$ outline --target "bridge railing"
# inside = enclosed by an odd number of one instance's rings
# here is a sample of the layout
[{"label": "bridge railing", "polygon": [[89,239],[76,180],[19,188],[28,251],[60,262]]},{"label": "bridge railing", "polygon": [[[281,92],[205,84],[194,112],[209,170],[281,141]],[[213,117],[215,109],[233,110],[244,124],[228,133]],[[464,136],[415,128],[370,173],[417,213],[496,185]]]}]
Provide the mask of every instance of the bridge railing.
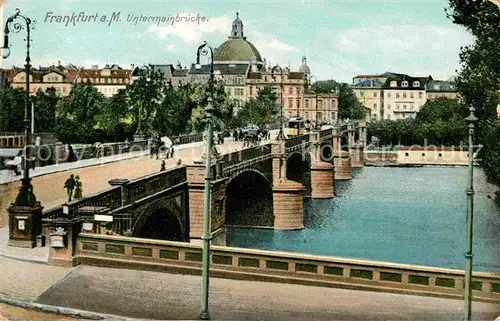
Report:
[{"label": "bridge railing", "polygon": [[304,143],[305,142],[309,142],[309,134],[305,134],[303,135],[302,135],[290,138],[285,141],[285,148],[288,148],[300,145]]},{"label": "bridge railing", "polygon": [[[464,271],[440,268],[351,259],[259,250],[214,246],[211,249],[212,274],[219,277],[233,277],[237,274],[239,278],[287,283],[297,283],[330,287],[334,285],[360,289],[408,294],[421,294],[453,298],[462,298],[464,289]],[[83,264],[107,266],[116,266],[115,260],[120,258],[122,268],[141,265],[142,269],[157,269],[159,264],[163,265],[162,271],[174,271],[178,273],[197,273],[201,269],[202,253],[201,245],[196,244],[102,235],[80,234],[77,243],[77,259]],[[482,273],[474,272],[472,286],[474,299],[495,302],[500,302],[500,273]]]},{"label": "bridge railing", "polygon": [[173,141],[171,142],[182,144],[188,144],[190,143],[203,141],[203,134],[201,133],[196,133],[198,134],[193,134],[174,136],[169,138]]},{"label": "bridge railing", "polygon": [[169,188],[187,181],[187,175],[185,166],[184,167],[176,168],[139,178],[130,182],[124,186],[124,191],[126,202],[131,203]]},{"label": "bridge railing", "polygon": [[250,160],[259,158],[263,156],[270,155],[271,151],[269,145],[260,145],[262,146],[257,146],[250,148],[227,154],[222,155],[222,160],[224,163],[224,168],[236,165]]},{"label": "bridge railing", "polygon": [[74,200],[66,204],[69,208],[69,213],[64,215],[62,205],[56,207],[48,210],[44,211],[42,215],[43,218],[52,219],[63,217],[73,218],[77,215],[76,210],[80,208],[85,206],[102,207],[106,207],[112,209],[117,208],[121,206],[121,187],[113,187],[104,191],[87,196],[80,199]]}]

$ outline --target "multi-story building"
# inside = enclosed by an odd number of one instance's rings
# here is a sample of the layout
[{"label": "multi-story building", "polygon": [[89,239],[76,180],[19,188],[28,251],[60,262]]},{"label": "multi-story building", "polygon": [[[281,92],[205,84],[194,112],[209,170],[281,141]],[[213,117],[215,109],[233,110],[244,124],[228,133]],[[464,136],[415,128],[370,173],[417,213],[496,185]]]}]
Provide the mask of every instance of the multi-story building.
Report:
[{"label": "multi-story building", "polygon": [[117,93],[121,89],[125,89],[129,85],[131,76],[131,70],[123,69],[116,65],[107,65],[100,70],[96,64],[89,69],[80,69],[76,78],[75,83],[83,83],[91,85],[97,88],[97,90],[105,96],[110,97]]},{"label": "multi-story building", "polygon": [[[105,68],[99,69],[97,65],[89,69],[78,68],[73,65],[63,66],[59,62],[58,66],[43,67],[33,68],[30,73],[30,95],[34,95],[40,90],[45,92],[49,89],[53,89],[58,96],[68,96],[74,84],[83,83],[89,84],[97,88],[99,92],[108,97],[112,96],[120,89],[124,89],[129,84],[130,78],[130,70],[125,70],[116,65],[106,65]],[[21,88],[26,89],[26,73],[24,69],[13,67],[10,72],[11,77],[10,84],[13,88]]]},{"label": "multi-story building", "polygon": [[413,77],[403,74],[387,72],[380,75],[363,75],[354,77],[352,87],[359,101],[365,106],[367,113],[366,121],[374,120],[373,121],[385,119],[393,120],[414,117],[427,100],[434,100],[441,97],[453,99],[457,99],[457,92],[452,78],[446,81],[434,81],[431,76],[425,77]]},{"label": "multi-story building", "polygon": [[[272,72],[274,66],[270,65],[260,54],[256,47],[244,37],[243,24],[237,13],[237,18],[233,21],[231,32],[227,40],[215,49],[214,56],[214,64],[215,78],[224,82],[226,91],[235,102],[240,107],[253,98],[257,97],[260,89],[269,86],[275,90],[279,101],[283,100],[283,113],[286,118],[299,116],[311,121],[330,122],[337,119],[338,109],[338,95],[333,93],[316,95],[308,92],[308,81],[310,73],[306,57],[302,57],[302,63],[298,71],[292,71],[289,67],[281,66],[281,73],[278,68]],[[172,76],[169,80],[174,87],[187,83],[207,83],[210,77],[210,65],[202,65],[199,69],[192,65],[189,69],[175,68],[171,71]],[[283,85],[283,93],[280,92]]]},{"label": "multi-story building", "polygon": [[420,109],[426,102],[426,96],[425,87],[426,83],[432,80],[432,77],[412,77],[405,75],[394,75],[388,77],[383,87],[383,97],[384,119],[392,120],[410,118],[414,118]]},{"label": "multi-story building", "polygon": [[450,81],[442,81],[429,81],[426,85],[426,97],[428,101],[435,100],[439,98],[457,99],[457,90],[454,82]]}]

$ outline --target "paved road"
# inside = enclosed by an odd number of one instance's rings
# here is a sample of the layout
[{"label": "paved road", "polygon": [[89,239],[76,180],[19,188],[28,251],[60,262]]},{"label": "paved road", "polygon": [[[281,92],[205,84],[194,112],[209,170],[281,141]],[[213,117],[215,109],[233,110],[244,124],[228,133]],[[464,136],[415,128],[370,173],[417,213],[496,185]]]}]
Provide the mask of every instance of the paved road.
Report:
[{"label": "paved road", "polygon": [[[157,160],[148,156],[142,156],[109,163],[105,163],[93,166],[74,168],[70,168],[64,171],[38,176],[32,179],[35,194],[46,210],[59,205],[67,201],[66,191],[63,187],[66,180],[70,174],[79,175],[83,184],[83,195],[90,195],[106,189],[110,187],[108,181],[114,178],[125,178],[130,180],[157,172],[160,170],[162,159]],[[7,207],[14,201],[21,183],[17,182],[0,185],[0,227],[6,226],[8,221]],[[179,158],[183,164],[189,164],[200,158],[204,151],[203,145],[198,144],[192,147],[183,149],[176,152],[173,158],[166,160],[166,169],[176,167]],[[223,145],[217,145],[218,153],[225,153],[241,149],[243,146],[241,142],[228,141]],[[80,166],[77,162],[73,166]]]},{"label": "paved road", "polygon": [[27,321],[33,321],[37,320],[42,321],[54,320],[61,321],[82,321],[85,319],[80,319],[58,315],[56,314],[40,312],[23,308],[11,306],[4,304],[0,304],[0,321],[16,321],[20,320]]},{"label": "paved road", "polygon": [[[440,299],[434,298],[305,286],[220,279],[211,279],[210,310],[213,320],[326,320],[427,320],[431,321],[448,320],[461,320],[463,302],[459,300]],[[175,320],[197,319],[199,311],[200,285],[201,278],[197,276],[180,275],[142,271],[112,269],[86,266],[80,266],[40,296],[36,302],[40,303],[93,311],[130,317]],[[493,320],[500,315],[500,305],[473,302],[474,320]]]}]

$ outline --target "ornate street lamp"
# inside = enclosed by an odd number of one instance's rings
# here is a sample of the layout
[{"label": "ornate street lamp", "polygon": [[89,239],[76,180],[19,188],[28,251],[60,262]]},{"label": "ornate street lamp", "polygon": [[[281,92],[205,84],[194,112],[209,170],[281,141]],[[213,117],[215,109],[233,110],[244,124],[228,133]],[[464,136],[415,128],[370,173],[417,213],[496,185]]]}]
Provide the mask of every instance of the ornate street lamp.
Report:
[{"label": "ornate street lamp", "polygon": [[205,320],[210,320],[210,315],[208,310],[209,292],[209,279],[210,251],[211,230],[210,229],[211,203],[211,182],[212,176],[211,169],[212,165],[211,158],[211,153],[213,146],[212,116],[214,109],[212,104],[214,100],[214,79],[213,48],[205,42],[197,49],[197,61],[195,66],[197,69],[201,69],[200,60],[200,55],[207,56],[210,52],[210,69],[209,94],[207,107],[205,108],[206,122],[205,147],[206,145],[205,158],[205,168],[204,213],[204,229],[202,238],[203,242],[202,271],[202,285],[201,306],[200,319]]},{"label": "ornate street lamp", "polygon": [[[318,96],[317,89],[313,91],[315,94],[315,110],[316,108],[315,115],[315,124],[314,129],[317,130],[319,129],[318,112]],[[318,81],[316,76],[312,75],[309,78],[309,84],[311,83],[311,79],[314,78],[315,80],[315,84]]]},{"label": "ornate street lamp", "polygon": [[473,197],[474,193],[473,182],[473,174],[474,148],[473,144],[474,124],[477,120],[474,114],[475,108],[469,107],[470,115],[465,119],[469,121],[468,129],[469,127],[468,159],[468,171],[469,185],[466,191],[467,197],[467,252],[465,253],[466,263],[465,275],[464,296],[465,305],[464,312],[464,320],[469,321],[471,320],[471,309],[472,291],[471,287],[472,271],[472,264],[473,254],[472,250],[473,230]]},{"label": "ornate street lamp", "polygon": [[283,70],[278,64],[273,67],[271,71],[271,75],[273,79],[277,79],[276,78],[275,72],[279,72],[280,76],[280,127],[278,135],[276,139],[281,140],[285,139],[283,128]]},{"label": "ornate street lamp", "polygon": [[[30,178],[29,177],[29,170],[30,150],[29,145],[31,144],[30,125],[30,119],[29,114],[31,109],[30,106],[30,61],[30,45],[31,39],[30,34],[30,30],[35,28],[32,24],[37,23],[29,18],[20,14],[20,10],[16,9],[14,14],[7,19],[4,30],[4,44],[2,48],[2,58],[6,59],[10,56],[9,39],[9,32],[18,33],[22,30],[26,30],[27,34],[25,41],[26,41],[26,62],[25,66],[26,82],[26,98],[24,122],[25,128],[25,146],[23,166],[24,174],[21,187],[20,192],[14,204],[20,206],[27,206],[32,207],[37,204],[36,198],[33,192]],[[14,22],[18,19],[21,19],[21,22]]]},{"label": "ornate street lamp", "polygon": [[30,116],[29,118],[30,108],[30,45],[31,39],[30,32],[36,22],[20,14],[20,10],[16,9],[14,14],[7,19],[4,30],[4,44],[2,48],[2,57],[6,58],[10,56],[9,39],[9,32],[18,33],[22,30],[26,30],[27,35],[25,39],[26,43],[25,75],[26,79],[26,96],[24,122],[25,137],[24,146],[23,175],[22,184],[15,202],[8,208],[9,216],[9,246],[34,247],[36,243],[36,236],[41,233],[41,214],[42,208],[33,191],[33,187],[29,175],[30,148],[31,142],[30,129]]}]

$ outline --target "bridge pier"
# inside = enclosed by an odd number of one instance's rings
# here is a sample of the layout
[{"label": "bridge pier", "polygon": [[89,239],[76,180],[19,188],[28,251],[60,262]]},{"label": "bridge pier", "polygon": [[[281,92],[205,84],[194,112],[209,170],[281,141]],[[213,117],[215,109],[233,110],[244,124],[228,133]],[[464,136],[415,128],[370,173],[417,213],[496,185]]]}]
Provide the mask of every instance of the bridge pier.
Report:
[{"label": "bridge pier", "polygon": [[286,180],[274,186],[273,187],[273,200],[274,222],[274,228],[277,230],[295,230],[304,228],[304,217],[303,194],[306,191],[303,185],[290,180]]},{"label": "bridge pier", "polygon": [[338,151],[334,156],[335,176],[335,180],[348,180],[352,179],[352,173],[350,153],[345,151]]},{"label": "bridge pier", "polygon": [[364,123],[360,123],[358,129],[359,140],[356,144],[350,145],[351,160],[351,164],[353,168],[360,168],[364,167],[364,149],[366,142],[366,126]]},{"label": "bridge pier", "polygon": [[312,188],[311,195],[312,198],[333,198],[335,189],[334,182],[334,174],[335,170],[333,165],[325,162],[314,162],[311,165],[311,184]]}]

